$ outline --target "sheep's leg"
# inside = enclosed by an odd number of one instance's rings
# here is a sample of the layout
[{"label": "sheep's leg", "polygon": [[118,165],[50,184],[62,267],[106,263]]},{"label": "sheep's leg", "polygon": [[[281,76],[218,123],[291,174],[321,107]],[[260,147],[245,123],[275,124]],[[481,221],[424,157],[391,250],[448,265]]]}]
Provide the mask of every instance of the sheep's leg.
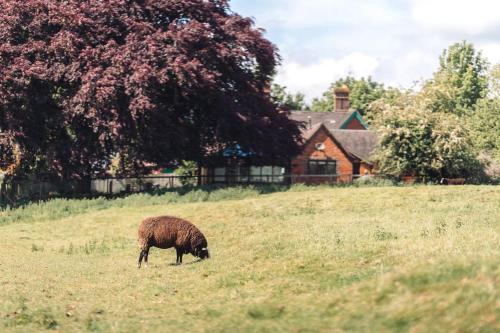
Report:
[{"label": "sheep's leg", "polygon": [[147,262],[147,255],[148,251],[146,250],[141,250],[139,257],[138,264],[138,268],[141,268],[141,265],[143,258],[146,258],[146,264]]},{"label": "sheep's leg", "polygon": [[176,249],[177,256],[176,261],[176,265],[181,265],[182,263],[182,257],[183,253],[181,249],[177,248]]},{"label": "sheep's leg", "polygon": [[148,260],[149,252],[150,248],[148,248],[145,250],[144,259],[146,267],[148,266]]}]

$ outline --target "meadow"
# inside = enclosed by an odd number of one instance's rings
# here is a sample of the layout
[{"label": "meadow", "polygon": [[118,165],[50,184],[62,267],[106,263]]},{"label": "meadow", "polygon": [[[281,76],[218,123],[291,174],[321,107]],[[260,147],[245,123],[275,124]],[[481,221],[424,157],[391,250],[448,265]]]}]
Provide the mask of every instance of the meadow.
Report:
[{"label": "meadow", "polygon": [[[58,200],[0,212],[0,332],[56,331],[67,332],[424,332],[500,332],[500,186],[412,186],[407,187],[319,188],[298,187],[269,194],[255,188],[240,188],[157,195],[137,195],[122,199]],[[207,236],[212,256],[210,260],[199,262],[189,255],[184,257],[184,266],[173,266],[176,251],[151,249],[149,268],[137,270],[137,226],[144,217],[167,214],[183,217],[195,223]]]}]

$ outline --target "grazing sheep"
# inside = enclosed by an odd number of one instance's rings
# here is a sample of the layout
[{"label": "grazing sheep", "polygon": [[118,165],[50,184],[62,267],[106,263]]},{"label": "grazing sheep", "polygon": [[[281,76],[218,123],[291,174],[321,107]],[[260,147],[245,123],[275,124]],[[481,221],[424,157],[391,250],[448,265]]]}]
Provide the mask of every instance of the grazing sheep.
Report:
[{"label": "grazing sheep", "polygon": [[448,178],[442,178],[440,183],[443,185],[464,185],[466,180],[463,178],[456,178],[452,179]]},{"label": "grazing sheep", "polygon": [[139,257],[138,266],[140,269],[143,258],[147,266],[150,247],[155,247],[163,249],[174,247],[177,253],[176,265],[182,264],[182,258],[183,254],[191,253],[192,255],[203,259],[210,258],[206,239],[200,230],[188,221],[179,218],[168,216],[161,216],[148,218],[141,222],[138,232],[138,239],[141,250]]}]

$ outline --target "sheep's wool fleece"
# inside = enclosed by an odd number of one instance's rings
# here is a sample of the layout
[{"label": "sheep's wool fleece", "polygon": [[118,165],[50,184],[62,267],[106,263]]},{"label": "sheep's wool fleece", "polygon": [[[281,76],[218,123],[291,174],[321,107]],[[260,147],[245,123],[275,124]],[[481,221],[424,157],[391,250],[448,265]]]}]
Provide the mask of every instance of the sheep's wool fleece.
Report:
[{"label": "sheep's wool fleece", "polygon": [[161,216],[148,218],[141,222],[139,229],[139,244],[142,249],[154,246],[160,248],[165,249],[173,247],[184,249],[186,251],[192,251],[198,246],[207,247],[207,242],[204,236],[198,228],[191,223],[183,219],[169,216]]}]

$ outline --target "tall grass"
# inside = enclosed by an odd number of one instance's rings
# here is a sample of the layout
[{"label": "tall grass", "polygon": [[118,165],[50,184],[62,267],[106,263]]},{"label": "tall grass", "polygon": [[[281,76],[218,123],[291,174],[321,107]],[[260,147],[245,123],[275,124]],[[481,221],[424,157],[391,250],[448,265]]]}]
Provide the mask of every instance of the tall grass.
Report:
[{"label": "tall grass", "polygon": [[286,191],[290,187],[275,185],[269,185],[267,186],[251,186],[217,187],[212,186],[202,187],[188,187],[175,190],[167,190],[156,192],[133,194],[122,197],[112,198],[101,197],[88,199],[54,199],[47,201],[35,203],[29,203],[23,206],[12,208],[8,207],[0,211],[0,224],[19,221],[37,221],[51,219],[55,219],[82,214],[91,211],[95,211],[113,208],[153,206],[180,203],[209,202],[214,202],[226,200],[235,200],[258,196],[258,195],[280,191]]}]

